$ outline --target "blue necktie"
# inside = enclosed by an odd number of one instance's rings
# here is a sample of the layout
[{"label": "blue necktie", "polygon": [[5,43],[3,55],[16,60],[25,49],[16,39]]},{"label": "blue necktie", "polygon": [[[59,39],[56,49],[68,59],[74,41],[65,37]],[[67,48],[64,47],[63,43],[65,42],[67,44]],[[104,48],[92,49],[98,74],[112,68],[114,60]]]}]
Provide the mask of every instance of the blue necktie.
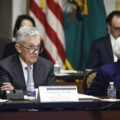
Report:
[{"label": "blue necktie", "polygon": [[31,69],[33,69],[29,66],[27,66],[26,69],[28,73],[27,82],[27,90],[28,92],[31,88],[31,83],[34,84],[33,77]]}]

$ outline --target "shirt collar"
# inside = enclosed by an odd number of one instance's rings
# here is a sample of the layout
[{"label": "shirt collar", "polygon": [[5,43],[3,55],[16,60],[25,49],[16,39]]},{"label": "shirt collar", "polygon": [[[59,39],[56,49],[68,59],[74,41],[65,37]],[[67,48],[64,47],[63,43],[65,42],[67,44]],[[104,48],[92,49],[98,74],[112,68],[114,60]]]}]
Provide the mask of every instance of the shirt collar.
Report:
[{"label": "shirt collar", "polygon": [[110,33],[110,37],[111,41],[112,41],[116,40]]},{"label": "shirt collar", "polygon": [[[27,68],[25,67],[28,66],[23,60],[19,55],[19,57],[23,68]],[[31,65],[32,70],[33,69],[33,65]]]},{"label": "shirt collar", "polygon": [[115,46],[116,40],[110,33],[110,39],[112,47],[113,49],[115,47],[114,44]]}]

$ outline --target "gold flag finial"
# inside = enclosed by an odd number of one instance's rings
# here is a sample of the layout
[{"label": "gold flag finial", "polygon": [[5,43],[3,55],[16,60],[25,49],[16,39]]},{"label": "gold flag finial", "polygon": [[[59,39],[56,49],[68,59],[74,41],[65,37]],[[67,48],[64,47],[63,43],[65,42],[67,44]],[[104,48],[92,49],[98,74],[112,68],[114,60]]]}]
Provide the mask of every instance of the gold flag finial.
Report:
[{"label": "gold flag finial", "polygon": [[86,15],[88,15],[88,9],[87,4],[87,0],[84,0],[83,10],[83,14]]},{"label": "gold flag finial", "polygon": [[42,0],[40,2],[40,8],[44,8],[45,6],[45,2],[46,1]]},{"label": "gold flag finial", "polygon": [[116,0],[116,10],[120,10],[120,0]]}]

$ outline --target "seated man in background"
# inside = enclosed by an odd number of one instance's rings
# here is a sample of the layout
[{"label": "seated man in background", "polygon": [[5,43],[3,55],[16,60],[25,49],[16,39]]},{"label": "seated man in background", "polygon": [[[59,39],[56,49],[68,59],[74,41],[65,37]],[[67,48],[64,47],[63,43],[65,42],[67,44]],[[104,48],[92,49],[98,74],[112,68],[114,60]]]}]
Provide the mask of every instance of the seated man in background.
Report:
[{"label": "seated man in background", "polygon": [[117,92],[120,92],[120,39],[119,37],[116,41],[115,45],[114,52],[118,59],[118,61],[113,63],[109,64],[103,66],[98,69],[97,74],[95,78],[92,83],[91,87],[87,90],[89,91],[86,91],[86,94],[97,96],[106,96],[107,94],[107,90],[109,83],[110,82],[114,82],[115,87]]},{"label": "seated man in background", "polygon": [[120,37],[120,11],[114,11],[110,13],[106,19],[107,26],[109,33],[109,34],[97,40],[93,41],[91,47],[89,57],[88,56],[87,68],[92,69],[96,69],[103,65],[112,63],[117,61],[117,58],[113,52],[114,48],[114,44],[115,44],[117,38]]},{"label": "seated man in background", "polygon": [[[19,15],[16,20],[13,32],[13,37],[15,37],[16,33],[19,29],[21,27],[26,25],[27,26],[32,26],[36,27],[34,19],[30,16],[26,15]],[[8,57],[8,56],[13,54],[16,53],[17,53],[17,51],[15,47],[15,42],[10,42],[12,43],[7,44],[4,49],[3,52],[3,57],[2,58]],[[45,48],[43,50],[39,55],[47,59],[48,59],[48,56],[46,51]]]},{"label": "seated man in background", "polygon": [[38,86],[45,85],[55,85],[56,83],[55,77],[53,69],[53,65],[50,61],[39,56],[40,42],[40,34],[36,28],[31,26],[23,26],[17,31],[16,36],[16,42],[15,46],[17,51],[19,54],[14,54],[1,60],[0,63],[0,83],[1,91],[7,90],[20,89],[26,91],[28,83],[27,80],[28,73],[27,70],[27,66],[29,67],[33,75],[32,75],[34,86],[36,89]]}]

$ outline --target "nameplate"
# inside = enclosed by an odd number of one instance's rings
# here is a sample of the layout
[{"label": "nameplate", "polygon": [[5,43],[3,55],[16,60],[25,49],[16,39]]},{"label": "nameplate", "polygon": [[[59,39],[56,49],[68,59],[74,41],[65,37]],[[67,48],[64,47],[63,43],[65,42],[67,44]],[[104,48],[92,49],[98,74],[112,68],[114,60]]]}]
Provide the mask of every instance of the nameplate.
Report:
[{"label": "nameplate", "polygon": [[77,94],[78,94],[77,90],[77,86],[39,86],[38,93],[39,93],[40,101],[41,102],[73,102],[78,101],[78,99]]}]

